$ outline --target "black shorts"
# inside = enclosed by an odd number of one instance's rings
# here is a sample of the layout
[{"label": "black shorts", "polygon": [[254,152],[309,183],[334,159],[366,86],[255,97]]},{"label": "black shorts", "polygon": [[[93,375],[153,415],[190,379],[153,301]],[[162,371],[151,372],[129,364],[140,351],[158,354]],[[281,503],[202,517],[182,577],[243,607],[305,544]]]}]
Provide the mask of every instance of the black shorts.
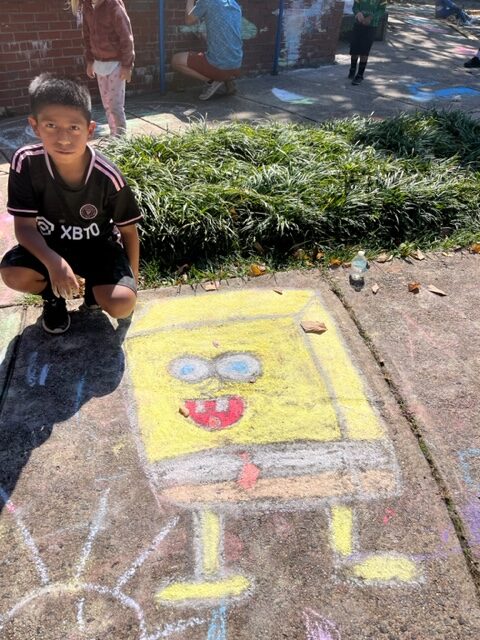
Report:
[{"label": "black shorts", "polygon": [[[136,292],[136,283],[125,250],[118,242],[108,239],[103,240],[94,240],[89,242],[65,244],[50,247],[66,260],[76,275],[83,277],[91,287],[102,285],[123,285]],[[29,268],[39,273],[48,280],[49,278],[48,271],[45,265],[22,246],[16,245],[4,255],[0,264],[0,268],[11,267],[20,267]]]},{"label": "black shorts", "polygon": [[355,56],[368,56],[375,37],[376,27],[369,25],[363,25],[356,21],[355,21],[351,35],[350,48],[350,55]]}]

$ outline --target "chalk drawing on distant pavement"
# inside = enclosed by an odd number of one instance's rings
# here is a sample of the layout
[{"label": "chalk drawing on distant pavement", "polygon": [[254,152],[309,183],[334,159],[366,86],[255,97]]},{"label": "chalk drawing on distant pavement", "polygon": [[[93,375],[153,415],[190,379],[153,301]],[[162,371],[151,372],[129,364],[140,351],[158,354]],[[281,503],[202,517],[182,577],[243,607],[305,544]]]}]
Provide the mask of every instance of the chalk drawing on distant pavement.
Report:
[{"label": "chalk drawing on distant pavement", "polygon": [[283,102],[294,104],[303,104],[308,105],[313,104],[318,101],[313,98],[308,97],[292,92],[282,89],[277,88],[273,88],[272,93],[275,97]]},{"label": "chalk drawing on distant pavement", "polygon": [[410,95],[415,101],[422,102],[427,102],[434,99],[451,99],[457,96],[461,97],[466,96],[468,97],[480,95],[480,91],[469,87],[458,86],[443,88],[435,88],[440,84],[437,82],[424,82],[422,83],[415,83],[407,85]]}]

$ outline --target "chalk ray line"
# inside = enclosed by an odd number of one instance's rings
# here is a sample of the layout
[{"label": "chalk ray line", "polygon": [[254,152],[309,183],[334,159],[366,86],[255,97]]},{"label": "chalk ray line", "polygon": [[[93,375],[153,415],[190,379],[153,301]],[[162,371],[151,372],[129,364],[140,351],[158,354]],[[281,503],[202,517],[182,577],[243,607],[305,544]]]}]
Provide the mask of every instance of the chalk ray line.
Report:
[{"label": "chalk ray line", "polygon": [[7,494],[0,486],[0,496],[4,502],[7,510],[13,517],[23,537],[25,544],[32,556],[35,567],[39,575],[42,586],[49,584],[50,580],[47,568],[41,557],[39,550],[30,532],[20,516],[16,507]]},{"label": "chalk ray line", "polygon": [[100,504],[95,517],[91,525],[88,537],[82,550],[81,556],[74,575],[75,579],[78,580],[82,574],[89,556],[90,555],[94,540],[105,518],[106,513],[108,496],[110,489],[107,489],[101,497]]},{"label": "chalk ray line", "polygon": [[79,629],[82,633],[84,633],[86,628],[84,612],[85,598],[81,598],[77,603],[77,622]]},{"label": "chalk ray line", "polygon": [[113,591],[117,592],[133,577],[136,572],[151,554],[155,551],[158,546],[177,524],[180,517],[176,517],[171,519],[161,531],[156,536],[148,548],[141,553],[135,560],[131,566],[118,580]]}]

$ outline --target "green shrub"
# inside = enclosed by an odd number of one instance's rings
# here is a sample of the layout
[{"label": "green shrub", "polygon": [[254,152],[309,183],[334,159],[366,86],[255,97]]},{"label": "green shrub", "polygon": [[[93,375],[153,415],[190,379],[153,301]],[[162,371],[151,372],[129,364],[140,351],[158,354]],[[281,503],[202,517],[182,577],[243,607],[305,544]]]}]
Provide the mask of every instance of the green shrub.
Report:
[{"label": "green shrub", "polygon": [[359,245],[394,249],[404,243],[432,242],[447,227],[451,232],[480,229],[480,193],[477,169],[480,161],[480,125],[462,112],[432,111],[400,116],[382,121],[358,118],[328,122],[315,127],[277,124],[234,124],[211,128],[195,125],[185,133],[158,137],[144,136],[113,142],[106,147],[106,152],[118,165],[132,186],[145,216],[140,231],[144,259],[153,261],[167,269],[179,264],[221,259],[233,254],[248,256],[258,244],[272,258],[282,261],[294,246],[322,247],[328,250]]}]

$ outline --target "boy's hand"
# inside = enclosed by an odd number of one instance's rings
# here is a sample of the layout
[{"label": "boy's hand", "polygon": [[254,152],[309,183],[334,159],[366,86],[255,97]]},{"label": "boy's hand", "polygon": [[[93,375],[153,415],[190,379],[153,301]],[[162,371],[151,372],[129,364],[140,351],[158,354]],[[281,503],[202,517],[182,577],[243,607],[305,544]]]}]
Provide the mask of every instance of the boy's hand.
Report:
[{"label": "boy's hand", "polygon": [[65,299],[69,299],[73,298],[74,294],[78,293],[79,287],[78,282],[70,266],[65,259],[58,255],[58,259],[52,264],[47,266],[49,273],[51,285],[53,292],[56,297],[61,297]]},{"label": "boy's hand", "polygon": [[361,24],[365,24],[365,18],[362,12],[358,12],[356,15],[356,20]]}]

